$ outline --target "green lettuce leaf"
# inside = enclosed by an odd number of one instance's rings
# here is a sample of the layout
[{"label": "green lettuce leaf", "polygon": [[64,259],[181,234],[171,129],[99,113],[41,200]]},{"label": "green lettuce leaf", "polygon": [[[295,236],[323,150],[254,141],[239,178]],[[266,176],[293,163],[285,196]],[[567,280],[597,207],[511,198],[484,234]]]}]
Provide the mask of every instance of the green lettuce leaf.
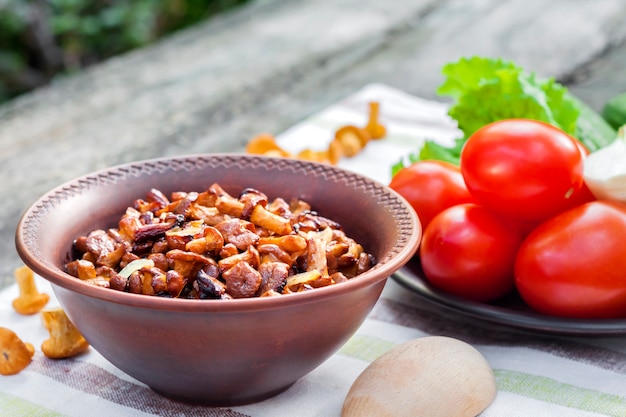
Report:
[{"label": "green lettuce leaf", "polygon": [[[507,60],[478,57],[463,58],[444,66],[442,71],[446,79],[436,92],[440,95],[454,99],[448,113],[456,122],[464,136],[457,139],[453,147],[445,147],[431,140],[426,140],[416,159],[439,159],[458,164],[462,147],[469,136],[481,127],[494,121],[511,118],[523,118],[543,121],[551,124],[576,137],[591,150],[604,146],[614,139],[615,135],[614,131],[606,126],[597,126],[600,121],[586,109],[583,116],[586,120],[580,120],[581,112],[581,102],[568,93],[567,89],[551,78],[542,79]],[[589,118],[594,119],[593,123],[596,129],[581,129],[581,126],[589,126]]]},{"label": "green lettuce leaf", "polygon": [[556,126],[568,133],[574,134],[579,111],[577,105],[567,94],[566,88],[557,83],[553,79],[541,80],[532,73],[528,73],[507,60],[476,57],[472,58],[464,58],[457,62],[445,65],[442,72],[448,79],[436,90],[439,95],[453,97],[456,101],[449,110],[449,114],[456,122],[466,138],[481,127],[494,121],[509,118],[524,118],[540,120]]}]

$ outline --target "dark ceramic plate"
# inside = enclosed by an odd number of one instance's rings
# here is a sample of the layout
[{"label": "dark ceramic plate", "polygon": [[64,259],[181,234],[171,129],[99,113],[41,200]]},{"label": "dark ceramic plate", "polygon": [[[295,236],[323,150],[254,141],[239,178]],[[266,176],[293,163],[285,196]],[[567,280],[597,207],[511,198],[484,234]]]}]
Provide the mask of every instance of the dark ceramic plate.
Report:
[{"label": "dark ceramic plate", "polygon": [[506,325],[521,329],[561,335],[582,336],[609,336],[626,334],[626,319],[602,319],[592,320],[560,318],[543,315],[532,311],[525,305],[517,294],[513,294],[496,302],[487,304],[465,300],[437,289],[430,285],[424,278],[418,256],[414,257],[408,264],[392,275],[392,279],[426,300],[463,315],[494,323]]}]

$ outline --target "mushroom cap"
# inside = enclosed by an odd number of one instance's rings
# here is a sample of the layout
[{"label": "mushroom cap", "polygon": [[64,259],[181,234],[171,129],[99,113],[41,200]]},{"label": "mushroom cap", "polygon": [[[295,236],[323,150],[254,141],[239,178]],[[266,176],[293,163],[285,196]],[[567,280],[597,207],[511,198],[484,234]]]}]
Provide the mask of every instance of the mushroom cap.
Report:
[{"label": "mushroom cap", "polygon": [[49,294],[39,292],[34,281],[34,274],[32,270],[26,266],[22,266],[15,269],[14,273],[16,281],[19,287],[19,297],[13,300],[12,305],[16,312],[23,315],[32,315],[41,311],[48,302],[50,298]]},{"label": "mushroom cap", "polygon": [[20,314],[25,315],[32,315],[37,313],[41,311],[49,301],[49,295],[45,293],[36,293],[38,294],[33,294],[27,297],[23,297],[17,298],[13,300],[12,305],[15,311]]},{"label": "mushroom cap", "polygon": [[29,365],[34,354],[34,349],[32,345],[24,342],[18,337],[16,333],[9,329],[4,327],[0,327],[0,374],[5,375],[10,375],[17,374]]}]

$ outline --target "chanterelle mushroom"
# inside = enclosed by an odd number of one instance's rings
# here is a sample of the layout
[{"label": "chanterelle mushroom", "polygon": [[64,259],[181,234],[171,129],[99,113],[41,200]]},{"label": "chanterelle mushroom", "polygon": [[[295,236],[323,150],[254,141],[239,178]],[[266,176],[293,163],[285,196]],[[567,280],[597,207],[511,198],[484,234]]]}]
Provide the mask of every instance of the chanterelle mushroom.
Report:
[{"label": "chanterelle mushroom", "polygon": [[380,106],[379,102],[370,102],[369,105],[370,112],[369,117],[367,124],[365,128],[369,133],[372,139],[378,139],[383,138],[386,134],[386,128],[379,120],[379,110]]},{"label": "chanterelle mushroom", "polygon": [[42,310],[49,300],[49,295],[45,293],[40,293],[37,288],[34,279],[34,274],[26,265],[15,269],[14,273],[19,289],[19,294],[18,298],[14,299],[12,305],[16,312],[20,314],[27,315],[35,314]]},{"label": "chanterelle mushroom", "polygon": [[89,344],[71,322],[61,307],[52,309],[48,309],[41,312],[43,323],[50,334],[50,338],[44,340],[41,346],[42,352],[48,357],[54,359],[61,359],[75,356],[85,351],[89,348]]},{"label": "chanterelle mushroom", "polygon": [[368,130],[354,125],[347,125],[338,129],[335,133],[334,141],[338,141],[342,145],[343,154],[347,157],[352,157],[359,153],[367,144],[371,138]]},{"label": "chanterelle mushroom", "polygon": [[18,373],[28,366],[30,363],[34,354],[34,347],[29,343],[24,342],[11,330],[4,327],[0,327],[0,374],[5,375],[13,375]]},{"label": "chanterelle mushroom", "polygon": [[256,154],[272,156],[286,157],[290,157],[292,155],[289,152],[283,149],[277,144],[274,136],[270,134],[264,133],[256,136],[247,144],[246,148],[246,152],[250,154]]}]

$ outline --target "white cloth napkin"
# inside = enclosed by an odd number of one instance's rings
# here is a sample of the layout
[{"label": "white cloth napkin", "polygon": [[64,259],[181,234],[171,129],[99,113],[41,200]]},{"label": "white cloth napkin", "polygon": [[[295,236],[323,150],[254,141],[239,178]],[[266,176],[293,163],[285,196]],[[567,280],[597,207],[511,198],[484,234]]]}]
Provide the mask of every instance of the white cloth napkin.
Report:
[{"label": "white cloth napkin", "polygon": [[[75,417],[143,416],[290,417],[339,417],[343,401],[353,381],[371,362],[394,345],[429,335],[447,335],[473,344],[486,358],[496,374],[498,393],[495,402],[480,416],[485,417],[519,416],[524,417],[573,416],[586,417],[608,416],[626,417],[626,337],[559,337],[488,324],[429,305],[419,297],[390,280],[381,298],[363,325],[339,352],[280,395],[259,403],[233,408],[210,408],[171,401],[154,393],[144,385],[121,372],[91,348],[88,353],[69,360],[49,360],[40,351],[41,342],[48,336],[38,316],[21,316],[12,309],[11,302],[19,292],[15,285],[0,292],[0,326],[8,327],[36,348],[34,360],[24,371],[12,377],[0,376],[0,415],[4,417],[70,416]],[[323,149],[331,139],[335,128],[348,123],[363,124],[367,116],[369,100],[381,103],[381,119],[389,130],[385,140],[372,142],[355,158],[342,160],[340,166],[365,174],[383,183],[390,182],[390,166],[418,149],[425,137],[448,142],[458,134],[448,117],[445,104],[420,99],[383,85],[368,85],[360,91],[281,134],[277,141],[287,149],[296,152],[304,148]],[[49,285],[44,279],[37,278],[38,288],[52,295],[51,305],[57,304]]]}]

